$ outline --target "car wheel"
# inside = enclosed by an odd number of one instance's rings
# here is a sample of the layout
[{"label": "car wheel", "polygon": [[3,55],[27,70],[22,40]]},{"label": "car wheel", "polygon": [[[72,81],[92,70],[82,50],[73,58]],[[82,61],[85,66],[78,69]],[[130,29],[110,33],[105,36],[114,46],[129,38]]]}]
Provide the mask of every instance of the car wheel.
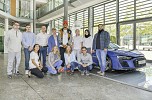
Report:
[{"label": "car wheel", "polygon": [[106,71],[110,71],[108,72],[112,71],[112,62],[110,58],[108,56],[106,59]]}]

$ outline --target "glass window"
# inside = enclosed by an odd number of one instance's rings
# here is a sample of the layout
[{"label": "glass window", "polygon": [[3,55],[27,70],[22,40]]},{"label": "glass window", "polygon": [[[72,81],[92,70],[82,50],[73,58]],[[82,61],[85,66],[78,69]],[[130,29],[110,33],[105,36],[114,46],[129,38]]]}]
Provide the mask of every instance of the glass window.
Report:
[{"label": "glass window", "polygon": [[133,24],[127,24],[125,25],[120,25],[120,46],[123,46],[128,49],[133,49]]},{"label": "glass window", "polygon": [[119,0],[119,20],[122,21],[130,20],[134,19],[134,0]]},{"label": "glass window", "polygon": [[93,20],[94,24],[93,25],[95,26],[99,24],[103,24],[104,22],[104,6],[102,5],[98,6],[93,8],[94,18],[93,16],[94,19]]},{"label": "glass window", "polygon": [[112,23],[116,22],[116,1],[113,2],[105,4],[105,24]]},{"label": "glass window", "polygon": [[109,32],[110,36],[110,38],[111,42],[116,43],[116,24],[109,24],[111,25],[106,25],[105,27],[105,31]]},{"label": "glass window", "polygon": [[140,18],[151,17],[152,15],[152,0],[136,0],[136,15],[137,19]]}]

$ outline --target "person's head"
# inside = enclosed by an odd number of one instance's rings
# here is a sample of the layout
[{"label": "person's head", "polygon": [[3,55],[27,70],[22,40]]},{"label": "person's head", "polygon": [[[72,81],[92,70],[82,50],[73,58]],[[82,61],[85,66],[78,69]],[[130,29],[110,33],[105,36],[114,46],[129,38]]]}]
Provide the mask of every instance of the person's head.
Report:
[{"label": "person's head", "polygon": [[81,50],[83,54],[86,54],[87,52],[87,48],[86,47],[82,47]]},{"label": "person's head", "polygon": [[66,49],[66,53],[71,53],[72,51],[72,47],[69,45],[67,45]]},{"label": "person's head", "polygon": [[56,35],[56,28],[52,28],[52,31],[53,35]]},{"label": "person's head", "polygon": [[19,22],[15,21],[13,23],[13,28],[16,30],[18,30],[20,26]]},{"label": "person's head", "polygon": [[52,48],[52,52],[56,52],[55,53],[59,52],[58,48],[59,47],[55,46]]},{"label": "person's head", "polygon": [[86,31],[85,29],[85,36],[86,38],[90,36],[91,36],[90,33],[91,32],[87,29]]},{"label": "person's head", "polygon": [[33,47],[33,50],[36,52],[38,52],[40,48],[39,44],[35,44]]},{"label": "person's head", "polygon": [[98,30],[104,30],[104,25],[103,24],[99,24],[98,26]]},{"label": "person's head", "polygon": [[66,19],[63,23],[63,27],[66,28],[68,28],[68,21]]},{"label": "person's head", "polygon": [[26,32],[30,32],[31,31],[31,27],[28,23],[26,26]]},{"label": "person's head", "polygon": [[80,35],[80,31],[81,30],[77,29],[75,31],[76,36],[79,36]]},{"label": "person's head", "polygon": [[43,33],[46,33],[46,26],[44,25],[42,25],[41,29]]}]

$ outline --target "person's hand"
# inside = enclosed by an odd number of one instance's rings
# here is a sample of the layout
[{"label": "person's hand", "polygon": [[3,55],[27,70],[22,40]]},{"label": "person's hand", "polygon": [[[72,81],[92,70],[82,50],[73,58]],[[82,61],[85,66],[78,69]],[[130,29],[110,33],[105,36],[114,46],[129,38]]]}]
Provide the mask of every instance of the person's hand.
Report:
[{"label": "person's hand", "polygon": [[39,65],[38,69],[41,71],[42,71],[41,67]]},{"label": "person's hand", "polygon": [[107,50],[105,47],[104,49],[105,53]]},{"label": "person's hand", "polygon": [[27,49],[30,51],[34,50],[33,49],[31,46]]},{"label": "person's hand", "polygon": [[66,48],[67,46],[68,45],[63,45],[63,48]]},{"label": "person's hand", "polygon": [[57,70],[53,67],[52,65],[52,69],[55,70]]},{"label": "person's hand", "polygon": [[96,51],[92,50],[89,52],[93,53]]},{"label": "person's hand", "polygon": [[69,65],[68,63],[67,68],[70,68],[70,64]]}]

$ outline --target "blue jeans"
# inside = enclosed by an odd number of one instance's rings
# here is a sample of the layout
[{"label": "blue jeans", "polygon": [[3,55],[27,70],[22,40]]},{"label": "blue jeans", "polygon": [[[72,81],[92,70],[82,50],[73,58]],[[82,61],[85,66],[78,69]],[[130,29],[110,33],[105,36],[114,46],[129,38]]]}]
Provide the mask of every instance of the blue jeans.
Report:
[{"label": "blue jeans", "polygon": [[43,65],[45,68],[46,64],[46,60],[47,52],[47,47],[40,47],[40,61],[41,59],[41,55],[43,59]]},{"label": "blue jeans", "polygon": [[[54,67],[57,69],[61,68],[62,62],[64,61],[60,60],[56,62],[53,66]],[[52,74],[56,74],[58,72],[55,70],[51,68],[53,67],[49,66],[45,66],[48,68],[48,72]]]},{"label": "blue jeans", "polygon": [[31,51],[28,50],[28,48],[24,48],[25,61],[25,70],[29,70],[29,65],[30,55]]},{"label": "blue jeans", "polygon": [[65,70],[71,70],[73,72],[75,68],[79,65],[77,62],[71,62],[70,64],[70,68],[66,68]]},{"label": "blue jeans", "polygon": [[104,72],[106,67],[106,61],[107,51],[102,50],[98,49],[96,50],[96,54],[99,64],[101,73],[102,72]]},{"label": "blue jeans", "polygon": [[81,65],[79,65],[80,70],[83,71],[87,70],[88,71],[92,70],[93,66],[92,68],[92,65],[86,66],[88,67],[84,67]]}]

